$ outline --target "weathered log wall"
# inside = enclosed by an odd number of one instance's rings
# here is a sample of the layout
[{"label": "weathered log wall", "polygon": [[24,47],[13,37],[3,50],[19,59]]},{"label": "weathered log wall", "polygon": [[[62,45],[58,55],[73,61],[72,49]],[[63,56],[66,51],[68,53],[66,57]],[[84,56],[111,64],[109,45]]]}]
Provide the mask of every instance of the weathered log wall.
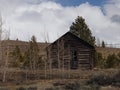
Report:
[{"label": "weathered log wall", "polygon": [[[51,68],[60,68],[69,69],[73,68],[71,66],[72,55],[72,51],[76,51],[77,55],[76,56],[76,63],[78,63],[78,68],[81,69],[91,69],[93,66],[93,62],[94,48],[88,45],[90,44],[87,43],[75,36],[70,34],[66,34],[60,38],[53,43],[47,48],[48,54],[48,59],[51,63]],[[74,54],[73,57],[74,59]]]}]

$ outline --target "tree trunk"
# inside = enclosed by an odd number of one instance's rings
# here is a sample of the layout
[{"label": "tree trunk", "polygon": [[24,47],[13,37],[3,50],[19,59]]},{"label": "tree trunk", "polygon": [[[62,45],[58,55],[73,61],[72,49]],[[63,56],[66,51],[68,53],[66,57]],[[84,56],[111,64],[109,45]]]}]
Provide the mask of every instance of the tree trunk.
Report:
[{"label": "tree trunk", "polygon": [[1,81],[5,82],[6,80],[6,75],[8,68],[8,64],[9,52],[9,45],[7,45],[7,53],[5,61],[5,65],[3,71],[3,80]]}]

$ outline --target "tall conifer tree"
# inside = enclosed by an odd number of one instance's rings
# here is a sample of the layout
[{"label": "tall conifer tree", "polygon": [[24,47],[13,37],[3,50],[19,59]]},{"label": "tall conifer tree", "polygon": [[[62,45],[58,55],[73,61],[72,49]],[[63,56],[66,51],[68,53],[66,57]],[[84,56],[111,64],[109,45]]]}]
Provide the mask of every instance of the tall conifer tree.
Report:
[{"label": "tall conifer tree", "polygon": [[94,46],[95,44],[95,37],[92,36],[91,30],[90,30],[85,22],[85,18],[84,20],[83,18],[79,16],[75,19],[75,23],[74,21],[70,27],[70,32],[71,32],[82,39],[86,41],[90,44]]}]

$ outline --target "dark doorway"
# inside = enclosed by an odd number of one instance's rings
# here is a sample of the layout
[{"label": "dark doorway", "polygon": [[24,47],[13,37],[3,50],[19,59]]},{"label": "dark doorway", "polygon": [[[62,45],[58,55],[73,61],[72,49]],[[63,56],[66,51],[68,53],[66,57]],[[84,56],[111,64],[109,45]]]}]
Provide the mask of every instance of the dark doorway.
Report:
[{"label": "dark doorway", "polygon": [[78,63],[77,54],[77,50],[71,50],[71,69],[77,69],[78,67]]}]

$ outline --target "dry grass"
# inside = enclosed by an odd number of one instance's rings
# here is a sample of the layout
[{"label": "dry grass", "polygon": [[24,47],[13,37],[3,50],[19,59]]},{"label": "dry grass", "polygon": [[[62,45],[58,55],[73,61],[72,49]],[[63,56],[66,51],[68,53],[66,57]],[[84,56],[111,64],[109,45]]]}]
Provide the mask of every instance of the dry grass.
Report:
[{"label": "dry grass", "polygon": [[105,47],[107,48],[98,47],[96,48],[97,52],[98,52],[102,53],[103,57],[107,58],[106,57],[110,54],[114,54],[112,53],[118,54],[120,52],[120,48],[109,48]]},{"label": "dry grass", "polygon": [[[44,77],[45,75],[45,71],[43,70],[37,70],[33,72],[32,72],[28,70],[21,70],[15,69],[17,70],[11,69],[7,72],[7,80],[14,80],[12,81],[8,81],[4,83],[0,83],[2,87],[6,87],[6,85],[8,89],[9,87],[9,90],[14,90],[19,87],[37,87],[38,89],[39,90],[44,90],[45,87],[53,87],[53,83],[57,82],[66,83],[76,81],[82,81],[86,80],[95,75],[105,74],[108,75],[112,75],[118,72],[120,70],[116,69],[107,69],[101,70],[103,69],[87,70],[63,70],[65,71],[59,70],[53,70],[52,69],[51,74],[49,70],[47,70],[47,76],[46,80]],[[115,87],[102,87],[103,90],[120,90],[120,89],[117,88],[113,89]],[[2,71],[0,71],[0,80],[2,77]],[[27,73],[27,79],[26,79],[25,75],[26,77],[26,71]],[[34,78],[31,79],[31,74],[33,78],[34,76]]]}]

